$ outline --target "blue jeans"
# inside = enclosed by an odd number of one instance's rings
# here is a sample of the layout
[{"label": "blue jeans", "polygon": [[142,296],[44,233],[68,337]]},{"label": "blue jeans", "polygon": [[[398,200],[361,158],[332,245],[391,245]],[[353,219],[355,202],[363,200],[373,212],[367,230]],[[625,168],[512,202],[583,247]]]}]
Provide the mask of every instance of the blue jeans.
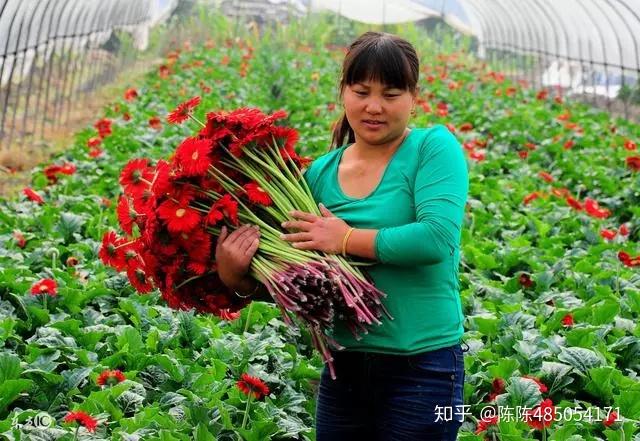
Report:
[{"label": "blue jeans", "polygon": [[462,421],[464,372],[463,352],[460,343],[452,346],[409,356],[391,355],[367,352],[333,351],[334,363],[337,379],[332,381],[327,365],[321,375],[316,412],[316,441],[334,441],[366,439],[373,441],[414,441],[418,440],[439,441],[455,440]]}]

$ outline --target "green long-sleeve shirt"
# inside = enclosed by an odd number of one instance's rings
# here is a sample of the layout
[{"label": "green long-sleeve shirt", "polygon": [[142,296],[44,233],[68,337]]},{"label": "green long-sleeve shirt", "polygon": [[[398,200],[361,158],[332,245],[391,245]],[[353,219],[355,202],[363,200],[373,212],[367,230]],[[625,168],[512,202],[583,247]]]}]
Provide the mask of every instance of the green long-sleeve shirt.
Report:
[{"label": "green long-sleeve shirt", "polygon": [[342,322],[337,322],[332,336],[348,350],[365,351],[405,355],[442,348],[459,342],[463,332],[463,317],[459,292],[458,273],[461,228],[468,191],[468,173],[466,161],[460,144],[444,125],[436,125],[429,128],[413,128],[391,158],[377,187],[365,198],[353,198],[344,194],[338,182],[337,169],[347,144],[316,158],[306,170],[304,175],[316,202],[321,202],[334,214],[356,228],[379,230],[375,239],[376,264],[366,268],[378,288],[388,295],[382,301],[395,320],[384,317],[382,325],[371,325],[367,334],[358,342]]}]

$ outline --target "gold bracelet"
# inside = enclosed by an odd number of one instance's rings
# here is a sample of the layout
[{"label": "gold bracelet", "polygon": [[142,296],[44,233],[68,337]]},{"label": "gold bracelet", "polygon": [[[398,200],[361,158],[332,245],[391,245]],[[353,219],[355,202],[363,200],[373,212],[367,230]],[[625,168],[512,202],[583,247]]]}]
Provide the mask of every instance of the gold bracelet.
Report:
[{"label": "gold bracelet", "polygon": [[346,247],[349,237],[355,228],[354,227],[350,227],[350,228],[343,238],[342,249],[342,256],[345,257],[346,257]]},{"label": "gold bracelet", "polygon": [[236,291],[234,289],[234,293],[237,297],[242,298],[248,298],[254,295],[257,291],[260,285],[260,283],[257,279],[256,282],[256,286],[249,295],[241,295]]}]

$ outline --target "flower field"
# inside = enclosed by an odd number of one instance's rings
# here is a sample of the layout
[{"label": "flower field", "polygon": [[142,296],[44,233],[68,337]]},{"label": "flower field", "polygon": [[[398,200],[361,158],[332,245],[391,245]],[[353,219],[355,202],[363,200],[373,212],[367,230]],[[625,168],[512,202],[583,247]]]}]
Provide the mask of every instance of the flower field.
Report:
[{"label": "flower field", "polygon": [[[92,439],[135,440],[221,440],[314,439],[314,399],[323,362],[306,329],[287,326],[277,307],[260,301],[236,314],[199,314],[170,308],[157,290],[139,295],[125,274],[105,265],[99,255],[104,234],[119,227],[117,211],[121,170],[133,157],[167,158],[198,127],[191,121],[172,125],[166,116],[179,104],[197,96],[202,98],[193,115],[204,122],[206,112],[256,107],[267,113],[285,110],[284,124],[298,130],[297,152],[312,158],[327,151],[332,123],[341,115],[336,88],[344,47],[330,42],[326,23],[295,25],[262,37],[249,33],[230,39],[230,24],[218,18],[211,39],[202,44],[186,43],[172,52],[139,84],[131,84],[85,129],[77,133],[64,154],[34,170],[32,183],[19,197],[0,201],[0,436],[7,440]],[[465,317],[465,419],[459,440],[527,439],[624,441],[640,439],[640,180],[640,127],[580,104],[567,103],[553,91],[534,90],[462,52],[438,52],[428,38],[411,26],[403,31],[421,54],[420,101],[410,127],[446,124],[464,147],[470,173],[470,189],[463,233],[459,279]]]}]

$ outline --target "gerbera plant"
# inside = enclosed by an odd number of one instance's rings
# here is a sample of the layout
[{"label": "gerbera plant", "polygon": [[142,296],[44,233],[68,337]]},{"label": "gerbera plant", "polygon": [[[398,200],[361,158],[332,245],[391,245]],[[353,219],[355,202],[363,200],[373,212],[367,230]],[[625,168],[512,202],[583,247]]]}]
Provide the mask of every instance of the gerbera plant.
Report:
[{"label": "gerbera plant", "polygon": [[288,220],[290,210],[301,210],[321,215],[301,172],[310,160],[299,156],[294,147],[297,140],[297,131],[275,124],[287,115],[282,110],[267,116],[257,109],[243,108],[230,112],[210,112],[203,124],[190,113],[201,102],[198,96],[179,105],[168,117],[169,122],[179,124],[190,118],[202,127],[198,133],[183,140],[168,160],[133,159],[121,171],[120,182],[125,192],[120,198],[117,211],[120,225],[126,236],[122,238],[112,231],[105,234],[100,254],[104,263],[128,274],[131,284],[142,294],[158,288],[171,307],[219,314],[237,311],[249,302],[231,293],[223,284],[217,274],[213,251],[222,227],[235,228],[244,223],[257,224],[261,231],[260,246],[252,261],[250,275],[264,284],[280,309],[286,322],[292,324],[290,313],[299,318],[310,328],[313,342],[333,372],[329,347],[341,348],[327,333],[336,318],[346,322],[357,339],[368,325],[379,324],[383,314],[389,315],[379,299],[384,296],[355,264],[341,256],[296,249],[280,238],[282,221]]}]

